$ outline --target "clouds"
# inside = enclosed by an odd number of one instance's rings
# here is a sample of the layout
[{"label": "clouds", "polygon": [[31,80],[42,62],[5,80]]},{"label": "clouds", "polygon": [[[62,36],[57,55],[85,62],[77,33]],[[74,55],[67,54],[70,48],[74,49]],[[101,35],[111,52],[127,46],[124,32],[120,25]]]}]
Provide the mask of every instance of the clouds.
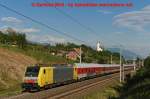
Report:
[{"label": "clouds", "polygon": [[[35,33],[41,31],[39,29],[33,28],[22,28],[10,27],[11,29],[12,29],[17,32],[22,33]],[[7,26],[2,26],[4,27],[0,27],[0,31],[4,31],[3,32],[7,31],[7,30],[9,27]]]},{"label": "clouds", "polygon": [[23,20],[17,19],[19,18],[11,17],[2,17],[1,19],[0,17],[0,21],[1,21],[3,26],[0,27],[0,31],[4,31],[3,32],[7,31],[8,28],[10,28],[15,31],[21,33],[25,33],[27,37],[27,40],[40,43],[52,43],[50,44],[59,43],[65,43],[66,41],[65,39],[60,37],[54,36],[47,34],[42,34],[38,33],[40,32],[40,29],[32,27],[23,27],[27,24],[22,24],[24,23]]},{"label": "clouds", "polygon": [[114,34],[117,35],[121,35],[125,33],[123,32],[115,32]]},{"label": "clouds", "polygon": [[[40,43],[49,43],[53,44],[58,43],[65,43],[68,41],[65,39],[57,36],[53,36],[49,34],[43,34],[45,33],[41,34],[37,33],[41,30],[34,28],[21,28],[11,27],[11,29],[17,32],[21,33],[25,33],[27,37],[27,40]],[[8,31],[6,30],[10,27],[4,26],[2,27],[0,27],[0,31],[4,31],[2,32]]]},{"label": "clouds", "polygon": [[97,12],[104,14],[112,14],[112,12],[107,10],[98,10]]},{"label": "clouds", "polygon": [[[113,25],[119,27],[124,28],[121,32],[125,34],[125,35],[121,36],[124,37],[126,41],[123,41],[123,43],[126,43],[126,47],[127,45],[129,49],[131,49],[139,54],[140,53],[144,56],[148,55],[148,54],[150,50],[149,47],[150,49],[149,43],[148,45],[149,40],[150,32],[149,34],[150,29],[147,28],[150,26],[150,5],[148,5],[141,9],[136,11],[126,12],[120,14],[113,17]],[[119,32],[118,34],[120,34]],[[128,34],[129,33],[131,34]]]},{"label": "clouds", "polygon": [[6,31],[8,27],[9,27],[16,31],[16,32],[25,33],[33,33],[41,31],[40,30],[36,28],[31,27],[27,28],[22,28],[24,24],[22,24],[23,22],[24,21],[15,17],[3,17],[0,19],[1,23],[2,21],[4,25],[1,27],[0,28],[1,31]]},{"label": "clouds", "polygon": [[14,17],[3,17],[1,18],[0,19],[1,23],[2,21],[2,26],[0,27],[0,31],[4,31],[3,32],[7,31],[8,28],[10,28],[15,31],[19,33],[25,33],[27,37],[27,40],[40,43],[49,43],[53,44],[58,43],[66,43],[67,41],[63,38],[57,36],[53,36],[46,33],[43,34],[38,32],[40,32],[40,29],[32,27],[25,27],[26,24],[22,24],[24,23],[24,21]]},{"label": "clouds", "polygon": [[24,28],[20,29],[18,28],[14,28],[15,31],[23,33],[33,33],[41,31],[40,30],[35,28]]},{"label": "clouds", "polygon": [[18,19],[14,17],[2,17],[1,20],[3,22],[9,23],[18,24],[22,23],[22,20]]},{"label": "clouds", "polygon": [[117,15],[114,17],[114,21],[113,23],[115,26],[128,28],[133,30],[140,31],[145,31],[145,27],[150,24],[150,5],[145,7],[144,8],[138,11],[127,12]]},{"label": "clouds", "polygon": [[67,42],[66,39],[60,37],[54,36],[47,34],[43,35],[41,34],[37,35],[33,34],[29,34],[28,36],[27,34],[27,39],[30,41],[42,43],[52,43],[50,44],[54,43],[52,44],[57,43],[63,43]]}]

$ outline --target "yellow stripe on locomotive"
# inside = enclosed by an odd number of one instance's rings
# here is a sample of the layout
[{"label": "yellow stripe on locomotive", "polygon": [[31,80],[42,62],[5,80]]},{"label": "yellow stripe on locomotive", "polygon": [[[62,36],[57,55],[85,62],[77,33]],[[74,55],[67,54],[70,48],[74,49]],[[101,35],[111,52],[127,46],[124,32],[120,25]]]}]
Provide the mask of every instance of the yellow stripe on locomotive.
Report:
[{"label": "yellow stripe on locomotive", "polygon": [[72,66],[35,66],[33,67],[27,67],[22,88],[26,90],[38,89],[51,86],[55,84],[59,84],[63,83],[70,81],[72,81],[75,77],[76,79],[76,75],[74,75],[75,70]]},{"label": "yellow stripe on locomotive", "polygon": [[44,87],[45,86],[53,83],[53,67],[40,67],[38,78],[38,84],[40,87]]}]

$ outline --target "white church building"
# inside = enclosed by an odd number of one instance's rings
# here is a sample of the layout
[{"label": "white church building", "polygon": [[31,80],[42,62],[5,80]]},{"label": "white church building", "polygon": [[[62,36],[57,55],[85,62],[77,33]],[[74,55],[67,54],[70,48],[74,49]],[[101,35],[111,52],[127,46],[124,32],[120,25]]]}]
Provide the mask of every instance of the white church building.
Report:
[{"label": "white church building", "polygon": [[98,40],[97,45],[97,49],[95,49],[99,52],[102,52],[103,50],[103,49],[100,42]]}]

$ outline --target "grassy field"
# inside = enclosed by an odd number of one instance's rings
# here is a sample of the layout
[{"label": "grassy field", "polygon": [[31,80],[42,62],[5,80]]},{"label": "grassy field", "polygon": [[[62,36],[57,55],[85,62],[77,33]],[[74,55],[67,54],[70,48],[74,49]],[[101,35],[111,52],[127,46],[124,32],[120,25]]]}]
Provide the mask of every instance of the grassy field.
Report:
[{"label": "grassy field", "polygon": [[84,96],[80,97],[80,99],[109,99],[109,97],[114,96],[118,95],[117,94],[117,93],[114,89],[115,86],[119,84],[119,81],[114,81],[116,82],[112,82],[108,85],[107,85],[104,87],[98,90],[92,92]]},{"label": "grassy field", "polygon": [[20,84],[18,83],[17,85],[3,90],[0,90],[0,96],[3,97],[15,95],[21,93],[22,90]]},{"label": "grassy field", "polygon": [[37,63],[64,63],[68,61],[63,57],[57,56],[53,56],[49,53],[44,51],[36,51],[29,48],[28,48],[24,50],[19,48],[15,46],[7,45],[0,44],[0,48],[5,50],[4,51],[3,53],[1,49],[0,59],[2,59],[3,59],[3,63],[2,60],[1,60],[0,65],[0,96],[8,96],[17,94],[21,92],[21,83],[23,78],[21,77],[23,76],[19,75],[24,73],[24,69],[22,68],[25,68],[27,63],[31,64],[36,62],[32,62],[32,59],[36,60]]},{"label": "grassy field", "polygon": [[45,51],[41,51],[33,50],[29,48],[28,48],[24,50],[17,47],[15,47],[8,45],[4,45],[0,44],[0,47],[5,48],[9,50],[14,51],[18,53],[18,52],[29,56],[34,58],[40,63],[61,63],[72,62],[67,60],[63,57],[57,56],[54,56],[49,53]]},{"label": "grassy field", "polygon": [[0,75],[1,79],[0,80],[3,82],[0,82],[0,86],[1,84],[0,89],[0,96],[7,96],[14,95],[20,93],[21,93],[21,80],[22,82],[21,78],[19,78],[16,80],[10,77],[11,74],[7,72],[9,71],[4,70],[0,70]]}]

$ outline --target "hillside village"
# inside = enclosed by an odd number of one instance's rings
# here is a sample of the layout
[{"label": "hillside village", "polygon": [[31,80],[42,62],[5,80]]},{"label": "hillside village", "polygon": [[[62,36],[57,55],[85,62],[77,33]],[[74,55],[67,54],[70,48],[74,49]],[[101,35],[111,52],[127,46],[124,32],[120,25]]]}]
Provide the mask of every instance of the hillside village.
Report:
[{"label": "hillside village", "polygon": [[1,58],[0,65],[0,71],[1,69],[0,76],[0,84],[2,85],[0,88],[0,95],[8,95],[20,92],[19,90],[21,90],[20,86],[19,86],[22,80],[23,75],[26,67],[34,64],[45,63],[43,64],[63,63],[72,64],[80,61],[79,58],[80,54],[82,54],[82,62],[91,63],[110,63],[110,56],[113,55],[113,63],[119,63],[119,54],[117,53],[110,53],[112,52],[106,50],[100,51],[96,51],[96,49],[94,49],[88,46],[84,45],[79,45],[72,43],[69,42],[65,44],[57,44],[53,45],[47,44],[34,43],[29,41],[26,39],[26,35],[22,33],[18,33],[12,29],[8,27],[7,31],[0,31],[0,60]]},{"label": "hillside village", "polygon": [[[26,35],[22,33],[18,33],[10,28],[6,31],[0,31],[0,61],[0,71],[1,69],[0,76],[0,84],[2,85],[0,88],[0,95],[3,96],[17,94],[22,91],[21,90],[20,84],[21,84],[25,70],[26,67],[29,66],[36,64],[42,63],[47,64],[60,64],[58,63],[72,64],[76,62],[80,62],[80,55],[82,55],[82,62],[87,63],[93,63],[108,64],[112,63],[113,64],[119,64],[119,61],[120,57],[119,53],[113,53],[109,51],[104,48],[102,48],[100,42],[96,43],[98,44],[94,46],[97,46],[97,49],[95,49],[86,45],[82,44],[83,45],[79,45],[69,42],[64,44],[58,43],[54,45],[37,43],[29,41],[26,39]],[[122,59],[123,63],[125,60],[123,57]],[[113,56],[113,60],[111,59]]]},{"label": "hillside village", "polygon": [[71,62],[69,61],[79,62],[80,50],[81,47],[82,61],[85,62],[103,63],[110,63],[110,56],[113,55],[114,63],[116,63],[118,62],[119,54],[117,53],[113,53],[109,51],[102,49],[100,45],[100,42],[97,43],[97,45],[96,44],[94,45],[98,47],[96,48],[98,49],[94,49],[90,47],[83,44],[81,45],[77,45],[73,43],[68,42],[68,43],[63,44],[59,43],[54,44],[56,45],[46,44],[42,44],[29,41],[26,39],[26,35],[22,33],[18,33],[14,30],[11,28],[9,28],[5,31],[0,31],[0,42],[2,45],[22,49],[24,51],[32,50],[33,51],[32,53],[36,51],[40,51],[40,52],[44,51],[46,53],[51,56],[60,57],[64,58],[66,61]]}]

